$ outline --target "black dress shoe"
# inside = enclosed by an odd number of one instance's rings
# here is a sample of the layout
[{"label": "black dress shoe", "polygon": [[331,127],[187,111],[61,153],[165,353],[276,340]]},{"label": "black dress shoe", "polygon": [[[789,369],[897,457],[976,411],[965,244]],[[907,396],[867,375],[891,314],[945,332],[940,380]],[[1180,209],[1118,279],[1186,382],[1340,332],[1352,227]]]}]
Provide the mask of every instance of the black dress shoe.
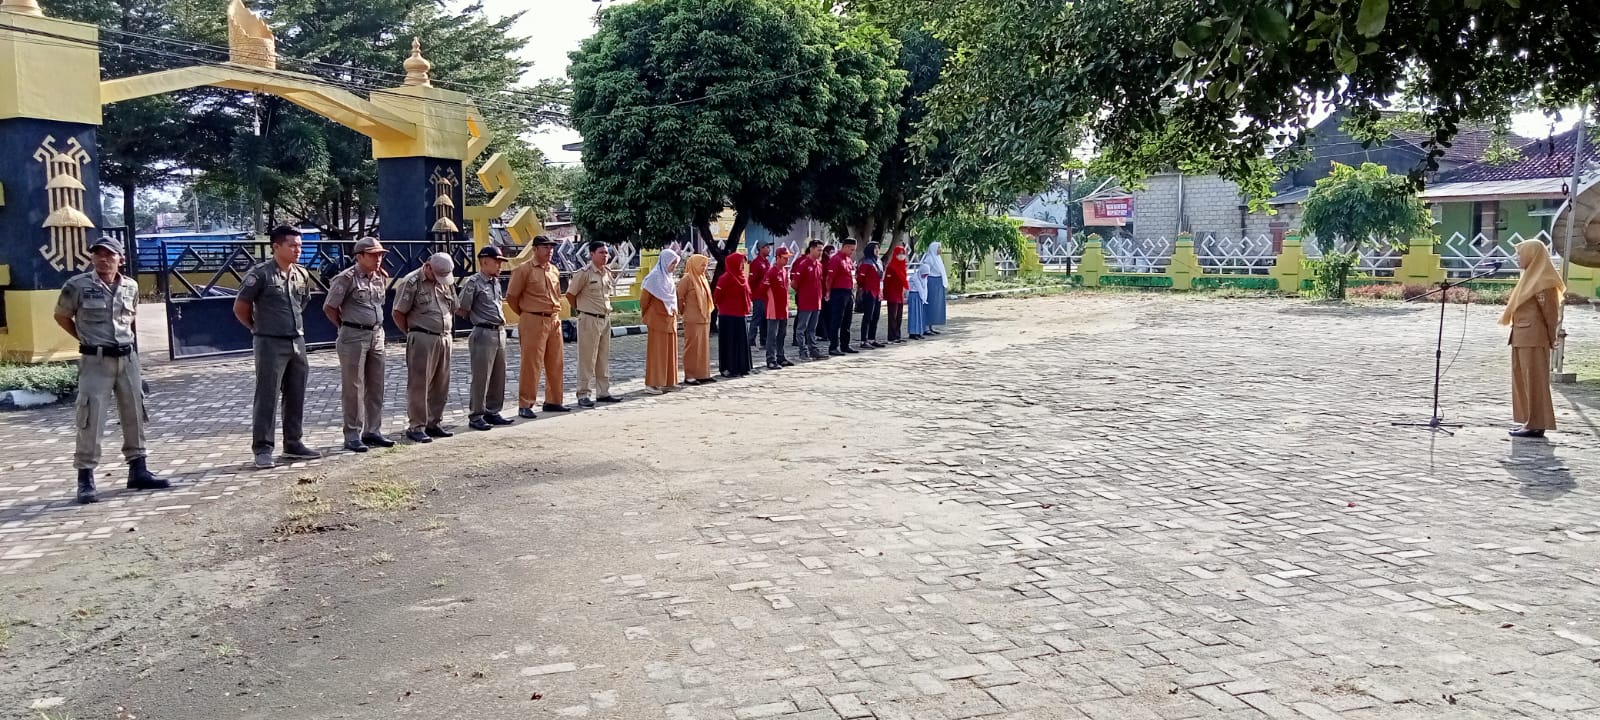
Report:
[{"label": "black dress shoe", "polygon": [[1518,438],[1541,439],[1545,437],[1545,431],[1541,429],[1530,429],[1523,428],[1512,430],[1507,433],[1512,437]]},{"label": "black dress shoe", "polygon": [[359,440],[348,440],[343,443],[343,448],[348,451],[359,453],[364,453],[369,451],[369,448],[366,444]]},{"label": "black dress shoe", "polygon": [[766,370],[777,370],[782,368],[776,363],[774,362],[770,362],[765,364]]},{"label": "black dress shoe", "polygon": [[407,430],[404,436],[409,440],[415,443],[431,443],[432,439],[424,431],[414,430]]},{"label": "black dress shoe", "polygon": [[563,405],[546,403],[542,405],[542,410],[546,412],[570,412],[570,408]]},{"label": "black dress shoe", "polygon": [[518,409],[518,416],[525,419],[535,419],[536,415],[531,407],[524,407]]},{"label": "black dress shoe", "polygon": [[845,354],[859,354],[859,350],[849,347],[844,347],[841,352]]},{"label": "black dress shoe", "polygon": [[396,443],[380,434],[368,434],[361,437],[361,442],[369,446],[383,448],[393,447]]},{"label": "black dress shoe", "polygon": [[608,395],[607,396],[603,396],[596,399],[597,402],[611,404],[622,402],[621,398]]},{"label": "black dress shoe", "polygon": [[129,473],[127,487],[134,490],[149,490],[166,489],[170,487],[170,482],[155,476],[148,470],[146,458],[137,458],[129,462]]},{"label": "black dress shoe", "polygon": [[424,428],[425,434],[433,438],[443,438],[452,437],[453,433],[445,430],[441,427],[437,425],[431,425]]},{"label": "black dress shoe", "polygon": [[828,352],[828,356],[833,357],[844,356],[842,355],[846,354],[836,349],[830,349]]},{"label": "black dress shoe", "polygon": [[514,421],[506,418],[496,412],[483,416],[484,420],[493,426],[503,426],[512,425]]},{"label": "black dress shoe", "polygon": [[469,420],[469,427],[474,430],[481,431],[488,431],[493,427],[482,417],[474,417]]},{"label": "black dress shoe", "polygon": [[589,398],[585,397],[578,400],[578,405],[582,408],[591,408],[595,407],[595,402]]},{"label": "black dress shoe", "polygon": [[78,477],[77,482],[76,501],[80,504],[97,503],[98,499],[94,482],[92,469],[79,469],[77,473]]},{"label": "black dress shoe", "polygon": [[[698,384],[711,384],[717,382],[716,378],[712,377],[708,377],[697,380]],[[604,397],[601,401],[605,401]],[[615,399],[612,401],[616,401]]]},{"label": "black dress shoe", "polygon": [[780,360],[778,364],[783,367],[791,367],[795,364],[793,362],[786,359]]}]

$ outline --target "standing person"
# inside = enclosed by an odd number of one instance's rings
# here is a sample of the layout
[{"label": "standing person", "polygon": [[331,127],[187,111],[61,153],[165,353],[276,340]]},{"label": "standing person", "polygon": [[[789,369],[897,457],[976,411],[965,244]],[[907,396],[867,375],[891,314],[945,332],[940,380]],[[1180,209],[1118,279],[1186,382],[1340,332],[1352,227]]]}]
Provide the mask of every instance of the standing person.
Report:
[{"label": "standing person", "polygon": [[762,240],[757,243],[755,257],[749,262],[749,272],[748,283],[752,293],[752,308],[747,330],[751,347],[765,346],[767,338],[766,296],[763,291],[766,275],[772,264],[770,253],[773,245],[772,240]]},{"label": "standing person", "polygon": [[712,295],[706,274],[709,258],[701,254],[694,254],[687,259],[685,272],[676,285],[676,295],[683,327],[684,346],[682,362],[686,385],[695,385],[714,382],[710,369],[709,340],[712,309]]},{"label": "standing person", "polygon": [[832,328],[833,319],[831,310],[830,293],[831,285],[829,275],[833,257],[837,250],[833,245],[829,244],[823,248],[819,263],[820,274],[822,286],[822,305],[818,318],[817,339],[828,341],[831,347],[835,345],[837,334]]},{"label": "standing person", "polygon": [[387,251],[377,239],[368,237],[356,240],[353,248],[354,264],[333,277],[323,307],[324,313],[337,329],[336,351],[340,366],[344,449],[358,453],[367,452],[369,446],[389,447],[395,444],[381,434],[383,404],[385,392],[385,332],[383,326],[383,309],[389,276],[381,265]]},{"label": "standing person", "polygon": [[864,252],[863,260],[858,264],[856,275],[858,291],[855,308],[862,314],[860,341],[859,345],[862,349],[886,347],[876,340],[876,335],[881,308],[883,277],[883,266],[878,254],[879,243],[869,242]]},{"label": "standing person", "polygon": [[947,320],[946,295],[948,290],[947,274],[941,253],[941,243],[936,241],[929,244],[923,254],[919,266],[919,272],[923,274],[927,287],[925,313],[925,334],[932,335],[942,334],[935,327],[945,324]]},{"label": "standing person", "polygon": [[672,275],[678,263],[678,254],[672,250],[661,250],[656,264],[642,282],[640,297],[640,312],[647,329],[647,352],[644,384],[654,392],[661,393],[677,388],[677,349],[678,295]]},{"label": "standing person", "polygon": [[1549,257],[1549,249],[1540,240],[1528,240],[1515,245],[1516,259],[1523,272],[1509,296],[1499,324],[1511,326],[1508,343],[1512,350],[1512,396],[1513,418],[1517,425],[1509,434],[1521,438],[1543,438],[1546,432],[1557,428],[1550,388],[1550,356],[1559,339],[1562,305],[1566,288]]},{"label": "standing person", "polygon": [[114,399],[123,437],[122,453],[128,465],[127,488],[135,490],[164,489],[171,484],[148,471],[145,432],[146,412],[142,387],[142,372],[136,346],[137,282],[122,275],[123,245],[116,239],[103,237],[90,246],[92,269],[68,279],[62,288],[53,314],[57,324],[80,343],[79,386],[75,409],[76,447],[73,464],[77,470],[76,500],[82,505],[99,501],[93,477],[102,455],[101,446],[109,406]]},{"label": "standing person", "polygon": [[488,245],[477,252],[478,272],[464,280],[457,298],[456,314],[469,320],[474,327],[469,336],[469,428],[485,432],[495,426],[511,425],[513,421],[500,414],[505,402],[506,356],[505,319],[503,309],[504,296],[499,279],[505,257],[499,246]]},{"label": "standing person", "polygon": [[725,257],[727,267],[718,280],[714,293],[715,308],[719,317],[719,369],[723,377],[743,377],[749,374],[751,367],[751,358],[744,319],[750,314],[750,289],[745,271],[746,260],[743,254],[733,253]]},{"label": "standing person", "polygon": [[518,388],[519,416],[528,419],[536,418],[533,408],[536,403],[540,374],[545,375],[545,399],[543,410],[547,412],[569,412],[562,402],[564,397],[563,386],[564,359],[559,315],[561,299],[559,272],[551,260],[556,242],[541,234],[534,239],[534,259],[523,263],[511,272],[507,294],[507,303],[518,316],[518,329],[521,358]]},{"label": "standing person", "polygon": [[832,259],[828,271],[830,332],[829,343],[829,355],[834,356],[858,353],[856,349],[850,347],[850,322],[852,311],[855,266],[853,260],[856,242],[853,238],[846,238]]},{"label": "standing person", "polygon": [[609,266],[609,247],[602,241],[592,241],[587,245],[590,263],[569,277],[566,299],[578,318],[578,403],[580,407],[593,408],[596,402],[613,403],[620,401],[610,393],[609,374],[609,353],[611,334],[609,316],[612,310],[611,299],[616,290],[616,274]]},{"label": "standing person", "polygon": [[906,304],[909,280],[907,252],[904,246],[897,244],[890,249],[890,258],[886,266],[883,284],[883,298],[888,306],[888,318],[887,339],[889,343],[903,343],[902,326]]},{"label": "standing person", "polygon": [[823,357],[817,350],[818,323],[823,304],[824,288],[822,282],[822,270],[820,262],[823,243],[819,240],[811,240],[803,256],[796,260],[791,271],[791,281],[795,291],[797,309],[795,335],[800,347],[799,358],[806,360],[817,360]]},{"label": "standing person", "polygon": [[785,357],[784,339],[788,321],[791,272],[789,266],[790,250],[786,247],[779,247],[773,265],[767,271],[764,286],[767,331],[766,354],[766,365],[769,370],[775,370],[794,365]]},{"label": "standing person", "polygon": [[908,308],[907,327],[908,338],[915,340],[923,340],[926,332],[926,299],[927,295],[926,276],[922,275],[919,267],[918,271],[909,273],[908,282],[907,304]]},{"label": "standing person", "polygon": [[453,436],[440,425],[449,387],[451,340],[457,297],[450,290],[454,262],[447,253],[435,253],[422,266],[401,279],[396,285],[392,314],[395,325],[406,337],[408,427],[404,437],[416,443],[427,443],[434,439]]},{"label": "standing person", "polygon": [[233,307],[236,319],[252,332],[256,374],[252,430],[252,451],[256,468],[274,468],[272,451],[277,409],[281,396],[283,420],[284,456],[299,459],[320,459],[320,453],[305,446],[302,440],[304,403],[309,367],[304,338],[304,308],[309,299],[312,280],[308,271],[297,263],[302,247],[301,233],[291,226],[278,226],[269,233],[272,257],[252,268],[245,276]]}]

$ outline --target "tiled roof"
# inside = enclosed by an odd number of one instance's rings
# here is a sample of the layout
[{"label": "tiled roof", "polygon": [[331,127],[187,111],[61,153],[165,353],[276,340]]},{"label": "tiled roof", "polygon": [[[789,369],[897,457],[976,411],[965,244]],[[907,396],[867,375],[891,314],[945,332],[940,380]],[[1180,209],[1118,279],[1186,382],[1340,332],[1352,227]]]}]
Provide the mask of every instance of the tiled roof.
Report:
[{"label": "tiled roof", "polygon": [[[1539,140],[1520,148],[1522,159],[1516,162],[1502,165],[1495,165],[1480,161],[1472,163],[1440,176],[1436,182],[1466,182],[1512,180],[1543,178],[1570,177],[1573,171],[1572,160],[1576,131],[1571,130],[1546,140]],[[1600,155],[1596,150],[1595,143],[1585,142],[1585,156],[1588,162],[1594,162]]]}]

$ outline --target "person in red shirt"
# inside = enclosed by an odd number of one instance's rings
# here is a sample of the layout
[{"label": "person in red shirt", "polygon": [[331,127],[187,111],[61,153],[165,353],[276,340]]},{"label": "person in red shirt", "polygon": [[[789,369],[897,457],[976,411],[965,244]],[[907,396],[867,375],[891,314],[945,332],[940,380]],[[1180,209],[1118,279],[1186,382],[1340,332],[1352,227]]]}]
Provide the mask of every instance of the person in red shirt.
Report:
[{"label": "person in red shirt", "polygon": [[888,319],[887,338],[889,343],[903,343],[901,332],[902,322],[906,305],[906,296],[909,283],[908,262],[908,254],[904,246],[896,244],[890,249],[890,258],[887,263],[883,285],[883,298],[888,306]]},{"label": "person in red shirt", "polygon": [[836,252],[836,248],[832,244],[824,245],[819,261],[820,275],[822,286],[822,307],[819,313],[817,325],[817,339],[829,341],[830,345],[834,344],[837,333],[832,330],[831,304],[829,300],[829,274],[832,259]]},{"label": "person in red shirt", "polygon": [[752,293],[752,309],[748,322],[747,333],[752,347],[766,344],[768,333],[765,308],[766,297],[763,291],[765,276],[772,263],[770,257],[773,244],[771,240],[762,240],[757,243],[755,256],[750,260],[748,283]]},{"label": "person in red shirt", "polygon": [[804,255],[797,259],[791,269],[791,283],[795,293],[797,313],[796,318],[795,337],[799,344],[799,357],[804,360],[815,360],[823,357],[817,349],[818,321],[823,304],[824,288],[822,282],[822,269],[820,258],[822,254],[823,242],[819,240],[811,240]]},{"label": "person in red shirt", "polygon": [[764,291],[766,318],[766,355],[767,369],[776,370],[794,365],[785,356],[784,340],[788,321],[791,274],[789,263],[791,252],[788,248],[779,246],[775,259],[765,274]]},{"label": "person in red shirt", "polygon": [[852,310],[855,266],[853,259],[856,247],[856,239],[845,238],[830,262],[827,272],[829,326],[829,355],[835,356],[859,352],[850,346],[850,325]]},{"label": "person in red shirt", "polygon": [[859,347],[863,349],[886,347],[875,339],[882,305],[883,266],[878,254],[879,243],[871,241],[866,247],[863,257],[857,267],[856,276],[857,287],[856,310],[862,314],[861,329]]},{"label": "person in red shirt", "polygon": [[742,377],[749,374],[751,367],[751,357],[746,333],[747,329],[746,319],[751,311],[751,291],[746,274],[746,257],[740,253],[734,253],[725,257],[726,269],[719,278],[713,293],[714,304],[719,318],[719,338],[718,343],[720,372],[725,377]]}]

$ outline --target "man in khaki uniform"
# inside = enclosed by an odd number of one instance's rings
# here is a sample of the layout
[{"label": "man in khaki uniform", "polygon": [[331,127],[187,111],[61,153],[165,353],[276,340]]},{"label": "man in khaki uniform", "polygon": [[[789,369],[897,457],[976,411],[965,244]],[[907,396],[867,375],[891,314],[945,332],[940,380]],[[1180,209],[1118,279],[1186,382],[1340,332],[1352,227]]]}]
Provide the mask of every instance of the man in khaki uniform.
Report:
[{"label": "man in khaki uniform", "polygon": [[479,272],[464,280],[458,297],[456,313],[472,322],[473,329],[469,337],[469,427],[475,430],[486,431],[497,425],[508,425],[513,423],[500,414],[504,404],[506,371],[505,319],[502,306],[505,297],[498,282],[504,257],[499,247],[490,245],[480,250],[477,255]]},{"label": "man in khaki uniform", "polygon": [[84,504],[98,502],[93,475],[101,457],[101,438],[105,428],[108,405],[115,399],[123,436],[123,455],[129,466],[127,488],[136,490],[168,488],[170,483],[151,474],[146,465],[145,414],[139,358],[135,348],[138,293],[137,283],[119,273],[123,258],[123,245],[113,238],[102,238],[91,245],[92,269],[69,279],[63,286],[54,312],[55,322],[80,343],[81,356],[75,424],[77,438],[74,464],[77,469],[77,501]]},{"label": "man in khaki uniform", "polygon": [[449,288],[455,263],[447,253],[435,253],[421,267],[406,276],[397,284],[392,314],[396,325],[406,336],[408,428],[405,437],[415,443],[429,443],[434,438],[451,437],[440,425],[449,387],[451,342],[456,299]]},{"label": "man in khaki uniform", "polygon": [[389,277],[382,267],[382,261],[387,251],[378,240],[368,237],[357,240],[354,246],[355,265],[337,274],[330,284],[323,308],[326,315],[338,330],[336,349],[341,371],[341,400],[343,412],[344,448],[354,452],[367,452],[368,446],[389,447],[395,444],[381,434],[382,412],[385,390],[385,335],[382,312]]},{"label": "man in khaki uniform", "polygon": [[284,456],[299,459],[320,459],[320,453],[307,447],[302,441],[305,392],[308,380],[309,366],[305,344],[303,311],[310,295],[312,280],[308,271],[298,263],[302,249],[301,233],[292,226],[279,226],[270,232],[272,257],[252,268],[245,276],[233,307],[236,318],[252,332],[256,371],[252,433],[252,450],[257,468],[273,468],[273,439],[277,408],[281,397],[283,416]]},{"label": "man in khaki uniform", "polygon": [[534,239],[534,259],[519,266],[511,274],[506,301],[517,315],[521,360],[518,393],[520,417],[531,419],[535,417],[534,411],[540,374],[545,374],[545,401],[542,407],[546,412],[568,412],[569,408],[562,405],[564,361],[559,313],[561,300],[559,271],[551,261],[555,242],[542,234]]},{"label": "man in khaki uniform", "polygon": [[[616,293],[616,275],[608,266],[609,250],[605,242],[593,241],[588,244],[591,263],[570,276],[565,297],[578,318],[578,354],[577,389],[578,403],[581,407],[593,408],[596,402],[614,403],[620,400],[610,394],[609,363],[611,297]],[[596,389],[599,397],[593,396]]]}]

